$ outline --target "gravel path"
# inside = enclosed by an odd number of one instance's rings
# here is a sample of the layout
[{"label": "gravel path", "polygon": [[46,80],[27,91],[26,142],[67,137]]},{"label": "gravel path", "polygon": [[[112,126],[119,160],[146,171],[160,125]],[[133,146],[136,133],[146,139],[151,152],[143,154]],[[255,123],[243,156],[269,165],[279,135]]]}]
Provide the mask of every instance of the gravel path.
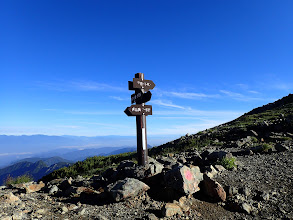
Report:
[{"label": "gravel path", "polygon": [[287,151],[286,152],[266,154],[255,154],[251,156],[238,156],[236,160],[240,163],[237,170],[222,173],[215,179],[224,186],[233,186],[241,190],[246,192],[248,198],[258,202],[261,207],[261,211],[257,215],[258,217],[268,219],[276,219],[280,218],[285,219],[293,219],[293,152]]}]

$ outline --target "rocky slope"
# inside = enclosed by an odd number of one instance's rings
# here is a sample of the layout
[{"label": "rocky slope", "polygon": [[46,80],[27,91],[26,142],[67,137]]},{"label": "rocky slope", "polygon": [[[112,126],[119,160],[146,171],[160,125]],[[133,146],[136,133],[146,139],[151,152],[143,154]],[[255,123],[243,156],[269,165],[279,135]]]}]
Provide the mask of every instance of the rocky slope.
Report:
[{"label": "rocky slope", "polygon": [[138,166],[131,160],[122,161],[119,165],[108,169],[100,175],[95,175],[87,178],[78,176],[47,180],[47,182],[20,184],[0,188],[0,206],[1,210],[0,219],[167,219],[293,219],[293,146],[292,135],[293,121],[292,94],[274,103],[270,104],[223,125],[192,135],[187,135],[150,151],[149,165],[145,167]]}]

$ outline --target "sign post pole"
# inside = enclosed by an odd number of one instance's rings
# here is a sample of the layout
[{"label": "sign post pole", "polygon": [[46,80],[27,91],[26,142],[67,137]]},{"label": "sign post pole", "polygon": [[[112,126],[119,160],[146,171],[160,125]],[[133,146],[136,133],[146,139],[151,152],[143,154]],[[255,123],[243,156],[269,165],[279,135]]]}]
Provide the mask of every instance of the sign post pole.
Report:
[{"label": "sign post pole", "polygon": [[152,106],[144,104],[151,99],[151,94],[149,90],[154,88],[155,84],[150,80],[144,80],[144,73],[136,73],[133,82],[129,81],[129,90],[135,90],[135,94],[131,95],[131,103],[135,103],[137,104],[126,108],[124,112],[129,116],[136,116],[137,139],[137,145],[138,165],[144,166],[148,164],[148,156],[147,143],[146,120],[146,116],[152,114]]},{"label": "sign post pole", "polygon": [[[147,142],[146,123],[146,116],[144,113],[141,115],[136,116],[137,137],[137,150],[138,160],[138,164],[141,165],[146,166],[144,165],[148,164],[148,159]],[[143,80],[144,76],[144,74],[142,73],[137,73],[135,76],[135,78],[139,78],[139,79]],[[141,92],[144,93],[144,89],[141,89]],[[139,90],[136,90],[136,94],[139,93]],[[143,102],[142,104],[143,108],[145,105]]]}]

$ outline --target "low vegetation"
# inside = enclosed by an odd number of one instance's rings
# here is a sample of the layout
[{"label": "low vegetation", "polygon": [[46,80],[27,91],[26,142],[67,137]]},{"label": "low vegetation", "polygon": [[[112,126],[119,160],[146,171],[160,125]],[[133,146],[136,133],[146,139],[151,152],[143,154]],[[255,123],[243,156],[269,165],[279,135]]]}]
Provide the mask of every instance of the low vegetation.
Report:
[{"label": "low vegetation", "polygon": [[221,165],[225,168],[229,170],[234,169],[232,168],[237,168],[237,167],[236,163],[235,165],[236,159],[235,157],[223,157],[222,159],[217,162],[217,164]]},{"label": "low vegetation", "polygon": [[125,160],[132,160],[136,163],[136,153],[132,152],[128,152],[130,153],[124,153],[115,155],[107,156],[96,156],[88,158],[87,159],[83,161],[79,161],[71,166],[69,167],[64,167],[60,169],[55,171],[48,175],[42,178],[43,181],[48,181],[52,179],[54,179],[66,177],[75,177],[78,175],[86,176],[99,175],[108,169],[108,168],[115,167],[122,161]]},{"label": "low vegetation", "polygon": [[4,185],[18,184],[23,183],[29,182],[33,181],[33,179],[30,175],[24,174],[26,175],[19,176],[15,178],[14,178],[11,176],[9,174],[5,181]]},{"label": "low vegetation", "polygon": [[263,152],[267,152],[272,149],[272,145],[267,143],[264,143],[261,145],[262,149]]}]

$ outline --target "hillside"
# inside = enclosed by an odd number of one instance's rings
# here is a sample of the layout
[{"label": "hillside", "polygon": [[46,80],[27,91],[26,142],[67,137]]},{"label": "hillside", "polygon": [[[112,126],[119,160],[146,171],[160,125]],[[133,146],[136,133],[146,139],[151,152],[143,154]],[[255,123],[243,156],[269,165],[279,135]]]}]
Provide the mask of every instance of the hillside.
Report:
[{"label": "hillside", "polygon": [[45,175],[47,175],[55,170],[57,170],[63,167],[69,166],[71,163],[66,160],[61,159],[63,158],[53,157],[55,158],[43,158],[45,159],[30,158],[26,160],[1,169],[0,170],[0,184],[3,185],[8,176],[15,178],[16,177],[26,174],[32,177],[35,181],[41,178]]},{"label": "hillside", "polygon": [[73,161],[67,160],[63,158],[56,156],[54,157],[45,158],[35,157],[22,159],[15,162],[14,164],[16,163],[25,162],[29,162],[34,163],[39,161],[43,161],[47,166],[52,166],[50,165],[56,164],[61,162],[68,163],[73,163]]},{"label": "hillside", "polygon": [[109,156],[98,156],[89,158],[82,162],[78,162],[69,167],[57,170],[42,178],[44,182],[4,187],[0,191],[0,207],[4,213],[0,217],[21,217],[49,219],[53,217],[57,219],[149,219],[202,219],[293,219],[293,134],[293,94],[281,99],[256,109],[230,122],[195,134],[183,136],[175,140],[149,150],[149,165],[145,167],[136,165],[136,157],[135,152]]},{"label": "hillside", "polygon": [[[192,135],[183,136],[180,138],[162,145],[149,149],[149,156],[154,157],[158,155],[166,155],[169,153],[177,153],[191,149],[195,149],[199,151],[203,151],[208,148],[216,148],[221,149],[237,147],[243,138],[254,136],[253,140],[256,146],[261,141],[269,143],[271,142],[276,143],[283,140],[292,140],[293,136],[293,94],[289,94],[289,95],[277,101],[255,109],[232,121]],[[111,167],[114,167],[123,160],[128,159],[136,161],[136,153],[124,153],[126,154],[104,157],[97,157],[89,158],[81,163],[77,163],[70,167],[58,170],[43,178],[43,180],[48,180],[67,176],[86,175],[100,174],[107,169]],[[242,147],[248,147],[244,143]]]}]

